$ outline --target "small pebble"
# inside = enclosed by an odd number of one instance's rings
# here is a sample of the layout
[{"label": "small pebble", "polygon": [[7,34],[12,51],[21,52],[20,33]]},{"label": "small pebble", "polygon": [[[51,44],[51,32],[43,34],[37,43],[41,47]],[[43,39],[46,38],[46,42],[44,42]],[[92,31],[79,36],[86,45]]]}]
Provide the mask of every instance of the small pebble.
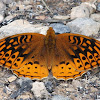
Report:
[{"label": "small pebble", "polygon": [[21,87],[19,89],[10,95],[11,98],[15,98],[22,94],[22,93],[26,91],[30,91],[32,87],[31,85],[32,81],[31,79],[27,78],[19,78],[21,79],[17,80],[17,84]]},{"label": "small pebble", "polygon": [[76,90],[73,88],[66,88],[66,91],[71,91],[69,92],[74,91]]},{"label": "small pebble", "polygon": [[84,88],[82,87],[78,87],[78,90],[82,95],[84,91]]},{"label": "small pebble", "polygon": [[56,95],[50,100],[73,100],[71,98],[62,96],[60,95]]},{"label": "small pebble", "polygon": [[7,93],[7,89],[4,88],[3,91],[5,93]]},{"label": "small pebble", "polygon": [[52,82],[49,81],[45,83],[46,88],[49,93],[52,93],[54,88],[53,84],[54,85]]},{"label": "small pebble", "polygon": [[73,96],[77,97],[77,94],[76,94]]},{"label": "small pebble", "polygon": [[16,80],[17,77],[14,75],[10,76],[12,77],[7,78],[9,82],[14,82],[12,81]]},{"label": "small pebble", "polygon": [[44,96],[48,96],[48,93],[45,86],[43,82],[34,82],[32,85],[32,89],[31,90],[34,94],[35,96],[41,98],[42,96],[46,97]]},{"label": "small pebble", "polygon": [[89,90],[87,89],[85,89],[85,94],[89,94]]},{"label": "small pebble", "polygon": [[44,15],[40,16],[36,16],[35,19],[41,20],[45,20],[46,18],[46,16]]}]

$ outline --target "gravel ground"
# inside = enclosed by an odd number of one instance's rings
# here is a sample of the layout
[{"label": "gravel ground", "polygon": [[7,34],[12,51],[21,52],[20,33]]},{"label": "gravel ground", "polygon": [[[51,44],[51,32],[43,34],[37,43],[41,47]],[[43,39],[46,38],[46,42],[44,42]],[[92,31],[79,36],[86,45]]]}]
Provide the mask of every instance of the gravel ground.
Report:
[{"label": "gravel ground", "polygon": [[[57,80],[53,78],[52,77],[41,80],[31,80],[23,77],[19,78],[16,76],[9,70],[5,68],[0,67],[0,100],[100,100],[100,68],[94,69],[85,73],[82,77],[72,80],[65,80],[67,81],[61,80]],[[75,20],[70,17],[72,7],[73,8],[79,6],[84,2],[93,2],[93,0],[44,0],[1,0],[0,3],[0,33],[0,38],[2,38],[8,35],[9,35],[10,32],[15,34],[30,31],[27,29],[31,28],[30,32],[31,31],[33,26],[37,28],[41,27],[45,29],[41,32],[41,34],[46,32],[47,28],[47,26],[57,26],[55,29],[57,35],[63,31],[71,33],[69,32],[73,31],[67,26],[63,26],[65,25],[73,20]],[[95,12],[92,12],[96,14],[100,13],[100,2],[99,0],[95,3],[96,7]],[[98,33],[96,34],[89,35],[99,40],[100,38],[100,27],[97,29]],[[17,23],[12,23],[16,21],[17,20],[21,20],[20,25],[20,26],[14,25]],[[99,22],[96,18],[96,23],[97,21],[100,26],[100,20]],[[23,19],[24,26],[22,25],[21,27],[21,24]],[[59,27],[62,28],[58,32]],[[18,28],[22,28],[23,26],[23,30],[22,30]],[[40,28],[36,30],[37,31],[41,30],[40,29]],[[98,18],[100,19],[100,15]],[[65,29],[65,30],[62,29],[66,28]]]}]

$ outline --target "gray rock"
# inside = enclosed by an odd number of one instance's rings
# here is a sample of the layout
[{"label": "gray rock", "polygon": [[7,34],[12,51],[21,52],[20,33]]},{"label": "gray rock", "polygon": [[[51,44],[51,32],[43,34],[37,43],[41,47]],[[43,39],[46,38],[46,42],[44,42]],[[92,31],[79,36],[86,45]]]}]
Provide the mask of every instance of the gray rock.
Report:
[{"label": "gray rock", "polygon": [[33,83],[31,79],[22,77],[20,79],[15,82],[21,87],[25,87],[23,86],[30,85],[32,83]]},{"label": "gray rock", "polygon": [[98,34],[100,27],[100,23],[94,21],[93,19],[89,18],[78,18],[72,21],[67,23],[67,24],[70,28],[71,29],[71,33],[76,33],[84,35],[89,36],[89,35]]},{"label": "gray rock", "polygon": [[56,95],[50,100],[73,100],[71,98],[58,95]]},{"label": "gray rock", "polygon": [[52,83],[53,82],[48,81],[50,82],[45,83],[46,89],[47,87],[48,92],[51,92],[49,93],[53,92],[54,87]]},{"label": "gray rock", "polygon": [[26,91],[30,91],[32,87],[31,82],[32,84],[32,80],[26,78],[24,79],[19,79],[19,81],[17,81],[17,85],[18,83],[20,87],[20,89],[19,89],[13,93],[12,93],[10,97],[13,99],[17,97],[22,94],[22,93]]},{"label": "gray rock", "polygon": [[97,10],[100,11],[100,1],[97,5]]},{"label": "gray rock", "polygon": [[53,28],[56,34],[57,33],[69,33],[70,32],[70,28],[67,26],[61,23],[54,23],[50,25],[52,28],[53,26]]},{"label": "gray rock", "polygon": [[58,84],[57,80],[53,78],[49,78],[51,79],[44,79],[43,81],[48,92],[51,93],[53,92],[55,88]]}]

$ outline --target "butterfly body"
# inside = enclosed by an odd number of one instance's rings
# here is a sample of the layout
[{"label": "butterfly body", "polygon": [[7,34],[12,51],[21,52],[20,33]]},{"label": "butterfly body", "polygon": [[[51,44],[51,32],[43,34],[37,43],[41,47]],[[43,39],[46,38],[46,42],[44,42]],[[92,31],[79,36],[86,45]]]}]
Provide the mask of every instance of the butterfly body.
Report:
[{"label": "butterfly body", "polygon": [[47,77],[49,74],[49,70],[51,70],[54,77],[58,79],[68,79],[75,78],[79,77],[87,71],[91,69],[95,68],[100,65],[100,42],[96,40],[86,36],[76,34],[62,33],[64,34],[55,35],[54,29],[50,27],[47,32],[47,34],[46,36],[41,34],[35,33],[25,33],[12,36],[5,38],[0,40],[0,65],[1,65],[11,70],[17,75],[20,77],[25,76],[23,77],[28,77],[32,79],[41,79]]},{"label": "butterfly body", "polygon": [[47,54],[46,53],[47,57],[47,64],[49,71],[51,69],[53,61],[54,61],[54,52],[56,45],[56,38],[54,30],[51,28],[47,31],[47,35],[45,36],[44,43],[46,48]]}]

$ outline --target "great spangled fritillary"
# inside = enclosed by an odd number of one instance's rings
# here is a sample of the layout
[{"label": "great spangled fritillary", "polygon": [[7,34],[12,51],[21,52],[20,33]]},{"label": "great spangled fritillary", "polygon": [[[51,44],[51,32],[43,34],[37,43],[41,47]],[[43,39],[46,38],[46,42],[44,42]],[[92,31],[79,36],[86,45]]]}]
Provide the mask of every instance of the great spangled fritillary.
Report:
[{"label": "great spangled fritillary", "polygon": [[80,76],[88,70],[95,68],[100,65],[100,42],[94,39],[82,35],[67,33],[56,35],[55,34],[54,30],[50,27],[47,32],[47,34],[46,36],[41,34],[33,33],[27,33],[11,36],[0,40],[0,65],[1,65],[11,70],[17,75],[21,77],[21,76],[28,77],[32,79],[41,79],[48,76],[49,74],[49,70],[51,70],[54,77],[58,79],[66,79],[75,78]]}]

